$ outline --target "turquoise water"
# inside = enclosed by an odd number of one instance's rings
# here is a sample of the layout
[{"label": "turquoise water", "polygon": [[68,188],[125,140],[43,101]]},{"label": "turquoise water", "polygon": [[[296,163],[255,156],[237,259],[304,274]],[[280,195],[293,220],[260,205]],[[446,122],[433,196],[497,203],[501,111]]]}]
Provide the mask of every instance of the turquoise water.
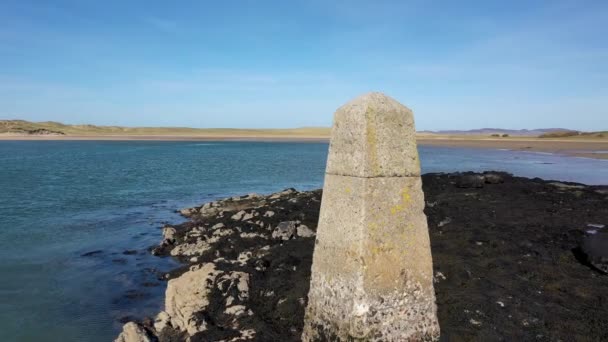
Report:
[{"label": "turquoise water", "polygon": [[[164,283],[157,280],[158,275],[175,266],[172,260],[150,256],[144,249],[159,242],[162,223],[181,221],[175,210],[216,198],[253,192],[268,193],[288,187],[310,189],[322,186],[327,147],[324,143],[203,142],[17,142],[1,141],[0,150],[0,341],[110,341],[121,326],[118,321],[121,317],[151,315],[160,310],[163,303]],[[519,175],[594,184],[608,184],[608,161],[509,151],[429,147],[420,147],[423,171],[505,170]],[[122,254],[127,250],[135,250],[136,254]],[[87,257],[82,254],[99,251]]]}]

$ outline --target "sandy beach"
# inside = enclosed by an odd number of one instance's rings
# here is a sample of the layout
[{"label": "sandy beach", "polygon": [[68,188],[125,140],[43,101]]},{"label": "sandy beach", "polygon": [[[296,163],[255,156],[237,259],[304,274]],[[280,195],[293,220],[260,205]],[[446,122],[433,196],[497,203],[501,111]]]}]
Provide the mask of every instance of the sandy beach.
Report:
[{"label": "sandy beach", "polygon": [[[608,139],[543,139],[532,137],[492,138],[473,136],[452,136],[430,135],[418,135],[418,145],[426,146],[459,147],[493,149],[504,149],[522,151],[551,153],[598,159],[608,159]],[[329,140],[326,135],[292,135],[272,134],[264,135],[232,134],[180,135],[36,135],[0,134],[0,140],[12,140],[87,141],[283,141],[316,142]]]},{"label": "sandy beach", "polygon": [[495,149],[504,149],[520,151],[539,152],[551,153],[581,157],[600,159],[608,159],[608,139],[585,140],[573,139],[543,139],[530,137],[514,138],[498,138],[496,139],[484,138],[427,137],[418,137],[419,145],[441,146],[448,147],[484,148]]}]

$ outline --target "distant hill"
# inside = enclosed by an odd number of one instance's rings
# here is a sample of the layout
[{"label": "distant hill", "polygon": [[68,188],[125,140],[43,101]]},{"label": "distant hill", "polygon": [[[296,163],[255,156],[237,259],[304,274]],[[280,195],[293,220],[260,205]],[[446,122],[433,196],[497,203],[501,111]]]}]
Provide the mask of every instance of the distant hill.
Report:
[{"label": "distant hill", "polygon": [[529,129],[513,130],[509,129],[489,128],[480,128],[482,129],[464,130],[451,130],[429,131],[422,131],[418,133],[440,134],[445,135],[484,135],[501,134],[499,135],[507,134],[510,136],[541,136],[541,135],[559,132],[568,132],[572,130],[560,128],[548,128],[528,130]]},{"label": "distant hill", "polygon": [[51,121],[45,122],[32,122],[21,120],[0,120],[0,134],[33,135],[64,135],[87,136],[107,135],[108,136],[146,136],[148,135],[185,136],[278,136],[329,137],[330,128],[324,127],[305,127],[289,129],[243,129],[221,128],[207,128],[203,129],[199,128],[175,127],[131,127],[109,126],[83,125],[69,125]]}]

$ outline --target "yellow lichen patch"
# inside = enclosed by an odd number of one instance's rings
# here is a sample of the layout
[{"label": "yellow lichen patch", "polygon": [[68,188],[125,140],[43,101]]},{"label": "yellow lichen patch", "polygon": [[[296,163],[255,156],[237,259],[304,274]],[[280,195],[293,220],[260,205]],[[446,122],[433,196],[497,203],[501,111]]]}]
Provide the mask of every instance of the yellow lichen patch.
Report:
[{"label": "yellow lichen patch", "polygon": [[405,204],[409,204],[411,201],[411,197],[407,189],[403,189],[402,194],[402,202]]},{"label": "yellow lichen patch", "polygon": [[348,186],[345,190],[345,193],[350,194],[352,191]]},{"label": "yellow lichen patch", "polygon": [[394,215],[405,210],[408,205],[411,201],[411,197],[409,193],[407,188],[402,190],[401,195],[400,202],[397,204],[391,207],[390,210],[391,215]]}]

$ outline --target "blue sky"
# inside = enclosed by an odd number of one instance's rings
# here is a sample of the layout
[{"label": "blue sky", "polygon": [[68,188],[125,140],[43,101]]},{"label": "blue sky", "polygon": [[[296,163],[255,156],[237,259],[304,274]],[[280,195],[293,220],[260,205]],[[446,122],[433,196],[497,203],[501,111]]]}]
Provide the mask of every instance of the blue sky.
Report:
[{"label": "blue sky", "polygon": [[524,0],[502,1],[320,1],[186,1],[0,0],[0,119],[16,118],[29,120],[137,126],[241,127],[329,126],[335,109],[356,95],[373,90],[385,92],[414,110],[418,130],[467,129],[486,127],[519,128],[562,127],[586,130],[608,130],[608,1],[546,1]]}]

